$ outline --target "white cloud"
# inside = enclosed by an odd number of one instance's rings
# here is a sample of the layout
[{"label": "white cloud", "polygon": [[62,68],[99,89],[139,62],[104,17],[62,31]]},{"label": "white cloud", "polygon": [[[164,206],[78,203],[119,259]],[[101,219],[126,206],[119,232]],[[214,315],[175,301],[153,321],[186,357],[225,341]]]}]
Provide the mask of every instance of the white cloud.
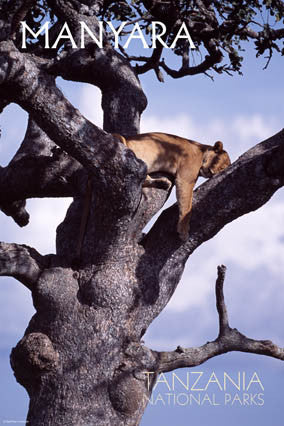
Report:
[{"label": "white cloud", "polygon": [[265,139],[273,134],[273,132],[277,130],[277,121],[272,117],[267,118],[262,116],[258,114],[255,114],[249,117],[247,116],[238,116],[233,120],[232,127],[232,131],[236,133],[239,137],[241,141],[245,141],[248,139],[254,138],[260,141]]},{"label": "white cloud", "polygon": [[[27,113],[16,104],[9,104],[0,115],[0,127],[1,131],[0,148],[0,164],[2,167],[7,165],[19,147],[24,137],[27,124]],[[16,120],[16,126],[15,123],[15,117],[17,117]]]},{"label": "white cloud", "polygon": [[1,217],[2,223],[6,225],[2,227],[5,234],[5,242],[15,242],[21,244],[26,244],[35,248],[42,254],[55,253],[55,244],[56,228],[63,220],[71,200],[70,198],[56,199],[48,199],[36,199],[28,200],[27,205],[27,209],[30,214],[30,222],[25,228],[20,228],[13,222],[11,218]]},{"label": "white cloud", "polygon": [[32,305],[32,300],[30,291],[14,279],[5,277],[1,277],[0,280],[1,287],[0,291],[1,295],[0,310],[0,329],[1,337],[0,346],[1,348],[8,347],[17,343],[17,339],[21,338],[28,323],[31,317],[35,311]]},{"label": "white cloud", "polygon": [[[277,277],[274,288],[262,286],[262,295],[266,293],[267,297],[276,291],[276,287],[281,286],[281,282],[284,275],[283,250],[284,246],[284,203],[278,202],[265,205],[262,209],[244,216],[226,226],[220,233],[211,240],[205,243],[190,257],[181,282],[167,309],[179,311],[185,310],[193,306],[206,304],[212,292],[216,277],[216,267],[221,264],[232,265],[243,270],[250,271],[262,268],[269,274]],[[265,297],[261,298],[265,304]]]},{"label": "white cloud", "polygon": [[260,267],[265,267],[272,273],[279,276],[284,275],[283,248],[284,242],[284,203],[278,203],[265,204],[260,210],[251,213],[232,223],[222,234],[222,240],[217,238],[217,252],[226,250],[226,260],[233,261],[243,268],[250,270]]},{"label": "white cloud", "polygon": [[202,120],[198,117],[190,116],[186,114],[180,114],[176,116],[170,116],[160,117],[146,114],[142,116],[141,127],[142,132],[158,131],[176,134],[190,139],[197,140],[202,143],[211,144],[218,140],[222,140],[232,159],[234,160],[246,150],[270,136],[279,131],[282,127],[280,122],[272,117],[266,117],[259,114],[254,114],[250,116],[243,116],[239,115],[232,117],[231,121],[225,121],[221,118],[212,116],[210,119]]},{"label": "white cloud", "polygon": [[172,133],[177,134],[184,137],[189,137],[189,134],[194,133],[195,128],[194,127],[193,120],[185,114],[181,114],[175,117],[169,117],[149,116],[146,114],[142,115],[141,124],[141,132],[151,132],[155,131],[167,133]]},{"label": "white cloud", "polygon": [[89,84],[84,84],[82,87],[80,96],[79,101],[79,107],[80,111],[86,118],[92,122],[97,126],[103,128],[103,111],[101,107],[101,93],[99,89]]}]

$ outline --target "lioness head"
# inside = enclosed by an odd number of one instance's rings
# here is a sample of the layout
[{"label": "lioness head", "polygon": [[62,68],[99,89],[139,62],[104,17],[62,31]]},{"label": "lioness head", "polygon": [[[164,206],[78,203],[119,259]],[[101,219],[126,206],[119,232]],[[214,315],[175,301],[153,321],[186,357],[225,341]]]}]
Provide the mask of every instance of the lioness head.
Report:
[{"label": "lioness head", "polygon": [[213,147],[209,147],[204,153],[203,158],[203,162],[199,172],[199,175],[206,178],[209,178],[227,168],[231,163],[228,153],[223,149],[223,144],[221,141],[217,141]]}]

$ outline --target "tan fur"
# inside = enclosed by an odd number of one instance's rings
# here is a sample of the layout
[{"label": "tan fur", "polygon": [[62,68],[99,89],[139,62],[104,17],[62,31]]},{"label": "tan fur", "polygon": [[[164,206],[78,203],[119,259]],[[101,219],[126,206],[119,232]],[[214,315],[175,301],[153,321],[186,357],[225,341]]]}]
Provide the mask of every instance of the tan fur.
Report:
[{"label": "tan fur", "polygon": [[223,170],[231,164],[230,159],[226,151],[224,151],[222,142],[218,141],[213,146],[200,144],[200,143],[173,135],[162,133],[145,133],[126,138],[117,134],[113,134],[123,143],[134,152],[137,157],[146,163],[148,170],[148,174],[143,186],[163,186],[170,185],[170,181],[165,178],[152,179],[149,174],[156,172],[171,174],[175,179],[177,199],[179,210],[179,216],[177,230],[181,239],[185,242],[188,237],[193,195],[193,189],[199,175],[208,178]]}]

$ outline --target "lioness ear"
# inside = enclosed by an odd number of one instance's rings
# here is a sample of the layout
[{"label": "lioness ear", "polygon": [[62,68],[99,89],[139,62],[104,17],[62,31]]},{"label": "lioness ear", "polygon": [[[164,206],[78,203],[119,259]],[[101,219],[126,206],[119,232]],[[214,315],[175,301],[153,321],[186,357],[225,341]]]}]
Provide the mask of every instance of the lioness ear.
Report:
[{"label": "lioness ear", "polygon": [[221,141],[217,141],[217,143],[216,141],[213,148],[216,153],[221,152],[223,149],[223,143]]}]

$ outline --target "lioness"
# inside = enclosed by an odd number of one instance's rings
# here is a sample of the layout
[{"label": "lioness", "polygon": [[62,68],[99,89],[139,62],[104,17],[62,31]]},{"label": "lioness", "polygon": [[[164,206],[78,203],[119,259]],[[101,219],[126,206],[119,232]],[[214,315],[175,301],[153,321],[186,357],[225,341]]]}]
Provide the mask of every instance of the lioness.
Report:
[{"label": "lioness", "polygon": [[231,164],[229,156],[223,148],[222,142],[218,141],[212,146],[203,144],[177,136],[163,133],[145,133],[126,138],[120,135],[115,134],[124,144],[134,152],[137,157],[146,163],[148,170],[148,174],[143,186],[146,187],[161,186],[167,182],[170,186],[170,182],[167,178],[153,179],[148,175],[155,172],[164,172],[173,176],[175,180],[177,201],[179,208],[179,216],[177,230],[180,237],[184,242],[188,239],[190,218],[192,206],[193,190],[195,184],[199,176],[210,178],[223,170]]}]

